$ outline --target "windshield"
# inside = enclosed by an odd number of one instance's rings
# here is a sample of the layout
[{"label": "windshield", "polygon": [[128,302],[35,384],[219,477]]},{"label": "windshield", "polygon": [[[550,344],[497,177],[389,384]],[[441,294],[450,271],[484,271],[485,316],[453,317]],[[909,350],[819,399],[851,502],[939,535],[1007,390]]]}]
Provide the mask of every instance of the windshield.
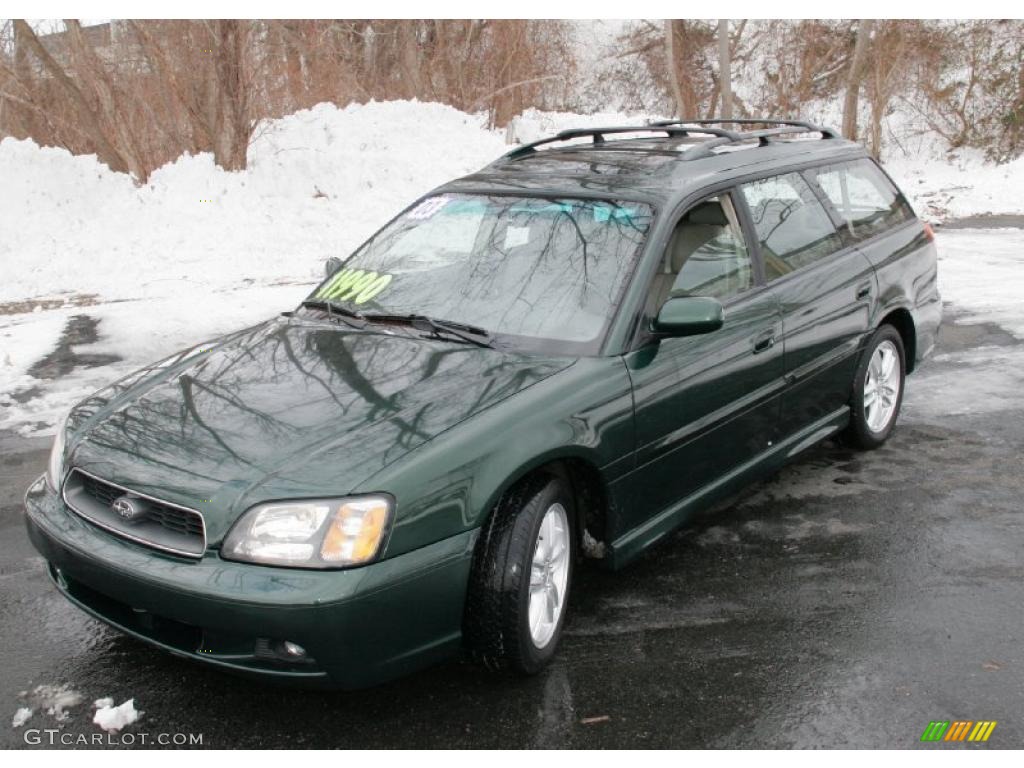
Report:
[{"label": "windshield", "polygon": [[422,315],[482,329],[501,339],[529,348],[579,354],[595,353],[633,267],[653,215],[649,205],[623,201],[446,194],[426,198],[398,217],[366,243],[315,291],[311,298],[324,299],[366,315]]}]

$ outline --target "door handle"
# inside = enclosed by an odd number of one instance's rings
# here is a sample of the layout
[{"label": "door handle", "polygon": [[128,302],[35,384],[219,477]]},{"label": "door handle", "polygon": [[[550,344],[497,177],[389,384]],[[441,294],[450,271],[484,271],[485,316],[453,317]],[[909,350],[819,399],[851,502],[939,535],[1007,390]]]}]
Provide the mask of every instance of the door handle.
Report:
[{"label": "door handle", "polygon": [[857,288],[856,297],[857,300],[861,300],[866,298],[870,295],[871,289],[871,283],[864,283]]},{"label": "door handle", "polygon": [[753,346],[753,354],[757,354],[772,349],[775,344],[774,330],[756,339],[755,340]]}]

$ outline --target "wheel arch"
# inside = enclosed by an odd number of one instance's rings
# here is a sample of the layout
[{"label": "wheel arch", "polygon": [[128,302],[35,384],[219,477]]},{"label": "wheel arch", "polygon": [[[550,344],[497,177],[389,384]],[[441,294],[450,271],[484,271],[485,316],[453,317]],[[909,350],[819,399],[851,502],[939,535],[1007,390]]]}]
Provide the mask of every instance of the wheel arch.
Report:
[{"label": "wheel arch", "polygon": [[878,328],[884,325],[892,325],[900,335],[904,347],[906,372],[911,373],[916,366],[917,348],[917,335],[916,326],[911,312],[906,307],[897,307],[886,312],[878,324]]},{"label": "wheel arch", "polygon": [[553,475],[566,481],[570,486],[576,511],[576,541],[584,557],[600,559],[605,555],[609,538],[610,498],[607,481],[596,461],[584,451],[563,450],[538,456],[520,466],[507,477],[488,499],[480,523],[485,526],[504,496],[513,487],[538,475]]}]

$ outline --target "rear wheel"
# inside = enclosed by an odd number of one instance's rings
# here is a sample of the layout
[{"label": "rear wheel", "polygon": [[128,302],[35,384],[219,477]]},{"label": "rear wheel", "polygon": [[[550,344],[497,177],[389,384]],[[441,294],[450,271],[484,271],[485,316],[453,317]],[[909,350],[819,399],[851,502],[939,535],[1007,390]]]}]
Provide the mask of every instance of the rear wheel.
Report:
[{"label": "rear wheel", "polygon": [[901,336],[895,328],[889,325],[882,325],[871,338],[855,374],[851,399],[851,422],[844,435],[846,442],[863,449],[877,448],[888,439],[897,421],[902,402],[905,379],[905,354]]},{"label": "rear wheel", "polygon": [[516,486],[505,495],[484,527],[475,553],[464,621],[464,636],[476,658],[492,668],[510,668],[523,674],[533,674],[543,668],[554,656],[564,624],[575,554],[574,509],[567,483],[560,478],[544,476],[529,479]]}]

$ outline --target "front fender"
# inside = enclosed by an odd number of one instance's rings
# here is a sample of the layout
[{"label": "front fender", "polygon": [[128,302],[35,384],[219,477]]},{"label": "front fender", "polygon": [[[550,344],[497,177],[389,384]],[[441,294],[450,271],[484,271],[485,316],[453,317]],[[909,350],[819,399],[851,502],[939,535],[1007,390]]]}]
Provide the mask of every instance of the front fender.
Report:
[{"label": "front fender", "polygon": [[608,483],[632,468],[634,443],[633,404],[629,378],[621,357],[581,358],[576,364],[474,416],[428,442],[362,483],[360,490],[389,491],[396,499],[396,519],[384,556],[391,557],[471,529],[478,528],[508,487],[533,469],[556,459],[579,458],[600,470]]}]

